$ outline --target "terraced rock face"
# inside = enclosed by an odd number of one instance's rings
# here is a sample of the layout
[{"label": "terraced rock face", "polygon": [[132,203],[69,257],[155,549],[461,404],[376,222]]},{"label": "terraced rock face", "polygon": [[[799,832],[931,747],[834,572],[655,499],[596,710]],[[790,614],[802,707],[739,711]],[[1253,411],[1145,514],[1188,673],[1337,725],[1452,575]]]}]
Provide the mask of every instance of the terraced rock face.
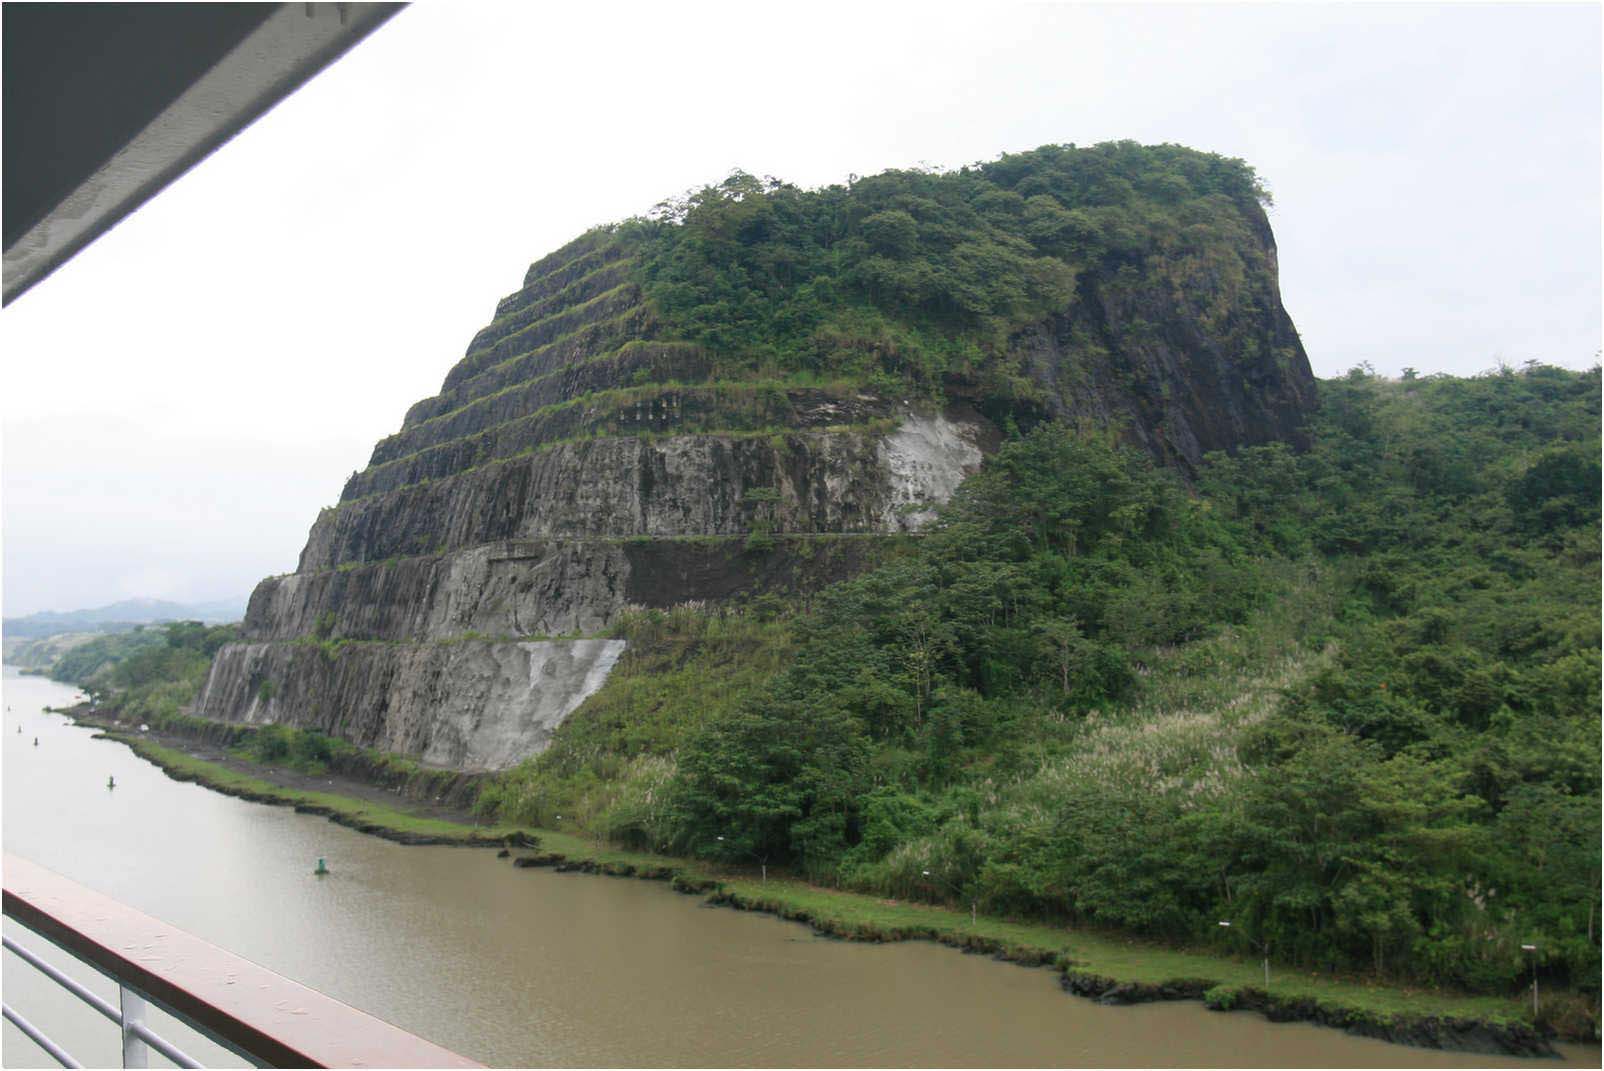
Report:
[{"label": "terraced rock face", "polygon": [[502,769],[541,749],[560,722],[605,680],[622,647],[617,640],[549,638],[597,635],[627,606],[659,607],[813,589],[866,568],[890,535],[918,530],[1002,438],[996,419],[1059,419],[1112,428],[1169,464],[1195,466],[1204,451],[1296,435],[1314,381],[1275,288],[1273,243],[1263,222],[1242,258],[1261,277],[1217,282],[1211,267],[1131,285],[1128,272],[1082,271],[1066,307],[1011,337],[1006,359],[1037,383],[1037,395],[1012,409],[963,375],[950,378],[944,403],[907,399],[882,376],[786,376],[682,340],[642,292],[641,244],[620,231],[596,230],[533,265],[518,291],[504,299],[433,397],[419,401],[313,525],[295,574],[263,580],[251,598],[243,641],[220,651],[195,712],[208,718],[301,725],[459,769]]},{"label": "terraced rock face", "polygon": [[540,749],[564,716],[603,682],[621,643],[544,637],[600,632],[622,609],[816,588],[860,570],[875,552],[876,536],[916,529],[978,463],[998,432],[970,408],[936,411],[841,384],[795,386],[745,379],[722,383],[701,348],[662,339],[618,246],[593,236],[533,265],[522,289],[504,301],[435,397],[412,406],[399,432],[377,444],[370,464],[314,523],[296,573],[262,581],[250,600],[243,641],[221,651],[195,711],[206,718],[302,725],[460,769],[501,768]]}]

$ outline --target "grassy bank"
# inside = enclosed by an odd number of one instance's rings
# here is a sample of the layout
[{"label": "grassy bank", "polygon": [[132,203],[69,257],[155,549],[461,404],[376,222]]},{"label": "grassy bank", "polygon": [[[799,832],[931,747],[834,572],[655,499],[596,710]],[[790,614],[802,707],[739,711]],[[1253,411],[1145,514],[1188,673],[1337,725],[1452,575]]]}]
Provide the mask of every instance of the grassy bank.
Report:
[{"label": "grassy bank", "polygon": [[294,807],[298,811],[322,815],[337,823],[404,843],[467,844],[496,845],[521,838],[523,830],[507,824],[468,825],[414,813],[400,807],[333,793],[287,787],[131,734],[109,731],[105,737],[124,743],[139,756],[153,763],[175,780],[194,782],[223,793],[253,801]]},{"label": "grassy bank", "polygon": [[1238,960],[1095,933],[982,916],[973,921],[966,912],[819,887],[781,874],[761,880],[746,871],[649,853],[621,850],[565,831],[500,825],[477,827],[413,813],[405,808],[334,793],[289,788],[129,733],[106,733],[174,777],[249,800],[290,806],[366,832],[413,844],[539,845],[536,854],[521,853],[524,864],[622,876],[671,880],[678,891],[707,895],[712,903],[805,922],[824,935],[863,941],[930,940],[1032,966],[1050,966],[1059,972],[1065,990],[1115,1003],[1206,997],[1211,1006],[1261,1009],[1273,1018],[1310,1020],[1406,1043],[1536,1054],[1548,1051],[1523,1004],[1506,998],[1450,994],[1284,970],[1272,963],[1272,980],[1266,990],[1258,960]]}]

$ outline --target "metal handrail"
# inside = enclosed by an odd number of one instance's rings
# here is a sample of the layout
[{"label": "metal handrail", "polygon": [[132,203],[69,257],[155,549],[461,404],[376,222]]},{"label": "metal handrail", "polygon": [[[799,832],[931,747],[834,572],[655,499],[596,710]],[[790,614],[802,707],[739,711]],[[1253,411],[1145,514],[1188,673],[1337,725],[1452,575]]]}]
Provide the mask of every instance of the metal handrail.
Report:
[{"label": "metal handrail", "polygon": [[9,936],[4,936],[0,941],[4,948],[13,952],[61,986],[114,1022],[121,1022],[121,1013],[108,1002],[12,940]]},{"label": "metal handrail", "polygon": [[[142,1041],[182,1068],[199,1068],[204,1066],[152,1030],[143,1021],[144,1002],[125,986],[119,986],[122,1007],[118,1009],[8,936],[2,936],[0,943],[63,988],[118,1025],[124,1040],[125,1050],[132,1038],[135,1044]],[[65,1066],[79,1066],[59,1045],[25,1022],[15,1012],[5,1008],[8,1017],[31,1038]],[[124,1067],[146,1067],[142,1054],[136,1050],[132,1055],[125,1051]]]},{"label": "metal handrail", "polygon": [[[120,987],[120,1009],[7,936],[2,945],[121,1028],[124,1067],[147,1067],[148,1046],[182,1067],[202,1066],[146,1025],[146,1004],[153,1005],[259,1067],[480,1067],[476,1063],[18,857],[4,855],[3,914],[111,978]],[[68,1053],[9,1006],[2,1006],[4,1016],[65,1067],[80,1066]]]},{"label": "metal handrail", "polygon": [[82,1068],[83,1064],[74,1059],[41,1031],[6,1004],[0,1003],[0,1015],[13,1023],[28,1037],[65,1068]]}]

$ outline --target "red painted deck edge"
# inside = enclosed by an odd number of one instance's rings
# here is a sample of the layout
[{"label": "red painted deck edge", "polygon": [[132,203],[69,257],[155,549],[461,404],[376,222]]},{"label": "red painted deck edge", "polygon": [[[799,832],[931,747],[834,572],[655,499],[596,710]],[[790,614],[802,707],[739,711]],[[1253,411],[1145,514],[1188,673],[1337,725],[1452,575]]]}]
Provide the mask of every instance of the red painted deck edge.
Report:
[{"label": "red painted deck edge", "polygon": [[471,1068],[483,1066],[287,978],[10,853],[3,855],[3,913],[87,962],[126,981],[130,987],[272,1067],[416,1067]]}]

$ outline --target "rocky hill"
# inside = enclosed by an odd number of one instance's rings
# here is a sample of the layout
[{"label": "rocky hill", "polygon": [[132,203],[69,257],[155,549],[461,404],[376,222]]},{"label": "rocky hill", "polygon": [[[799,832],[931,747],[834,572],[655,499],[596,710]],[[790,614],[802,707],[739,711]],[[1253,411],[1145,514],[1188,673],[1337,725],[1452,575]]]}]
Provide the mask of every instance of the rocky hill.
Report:
[{"label": "rocky hill", "polygon": [[624,645],[601,634],[622,609],[806,592],[862,569],[899,536],[915,532],[1002,440],[1046,419],[1104,430],[1188,471],[1209,451],[1298,437],[1315,395],[1309,364],[1278,295],[1274,241],[1252,173],[1242,162],[1176,148],[1117,144],[1084,149],[1054,146],[950,173],[893,172],[814,192],[741,175],[660,208],[653,218],[595,230],[536,262],[431,397],[417,403],[313,526],[295,574],[265,579],[252,596],[240,642],[220,650],[195,712],[211,719],[302,725],[455,769],[503,769],[543,747],[560,721],[605,680]]}]

